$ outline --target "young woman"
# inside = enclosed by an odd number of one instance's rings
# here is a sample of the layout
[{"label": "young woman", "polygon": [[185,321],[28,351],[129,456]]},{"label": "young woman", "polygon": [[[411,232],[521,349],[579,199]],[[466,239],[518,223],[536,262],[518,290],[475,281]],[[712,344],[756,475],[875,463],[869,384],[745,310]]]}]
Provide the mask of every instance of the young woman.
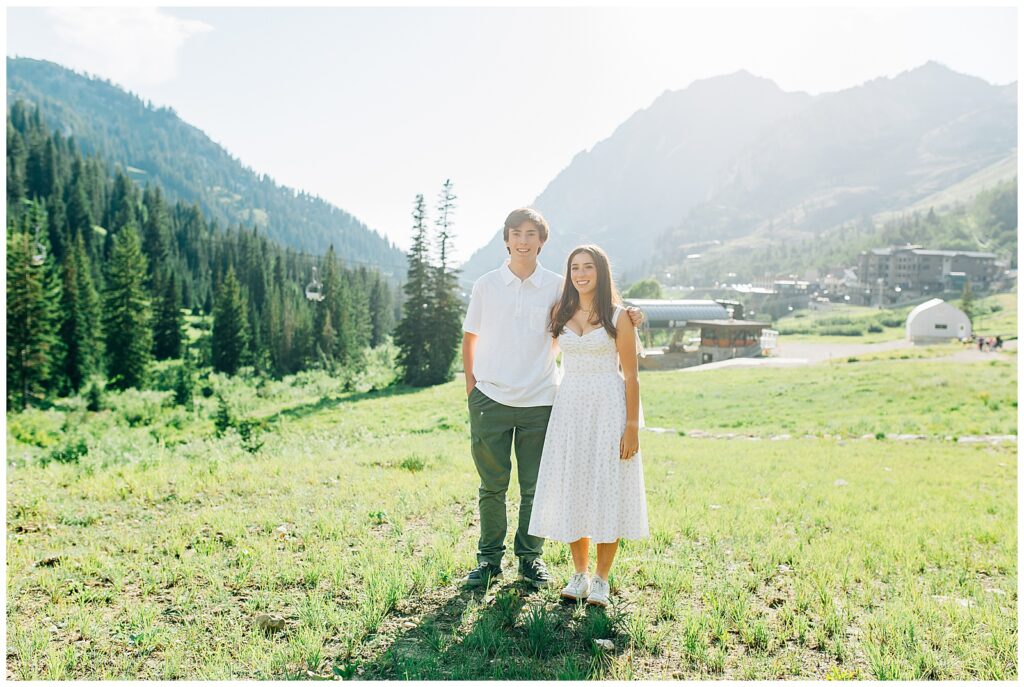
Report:
[{"label": "young woman", "polygon": [[[608,578],[620,539],[640,539],[649,536],[638,432],[642,424],[637,366],[637,337],[630,318],[621,316],[624,310],[612,279],[608,258],[602,249],[592,244],[576,248],[569,256],[561,298],[552,309],[550,331],[561,347],[563,377],[553,405],[544,444],[528,534],[569,543],[576,572],[560,594],[570,600],[586,599],[589,604],[607,606],[610,592]],[[588,574],[591,539],[597,544],[596,574],[591,582]]]}]

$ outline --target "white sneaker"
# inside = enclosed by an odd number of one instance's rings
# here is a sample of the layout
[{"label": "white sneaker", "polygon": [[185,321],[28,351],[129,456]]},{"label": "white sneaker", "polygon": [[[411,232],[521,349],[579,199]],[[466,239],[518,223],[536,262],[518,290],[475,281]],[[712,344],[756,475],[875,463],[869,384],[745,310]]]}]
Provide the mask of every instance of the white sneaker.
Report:
[{"label": "white sneaker", "polygon": [[586,598],[590,591],[590,581],[587,572],[573,574],[567,585],[562,589],[560,594],[561,598],[577,601]]},{"label": "white sneaker", "polygon": [[592,580],[591,590],[587,599],[587,604],[604,607],[607,607],[609,603],[610,587],[608,581],[602,579],[595,575]]}]

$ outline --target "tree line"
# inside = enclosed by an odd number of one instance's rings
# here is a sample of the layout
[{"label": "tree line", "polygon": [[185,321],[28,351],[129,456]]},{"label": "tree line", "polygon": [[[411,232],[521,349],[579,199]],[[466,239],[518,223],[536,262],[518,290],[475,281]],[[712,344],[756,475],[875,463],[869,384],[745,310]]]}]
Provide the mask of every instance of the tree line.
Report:
[{"label": "tree line", "polygon": [[384,237],[364,225],[354,216],[314,195],[278,185],[272,177],[252,171],[199,130],[181,120],[172,108],[156,107],[108,81],[79,74],[51,62],[26,58],[7,58],[8,100],[21,99],[35,103],[53,130],[75,129],[80,151],[110,162],[123,161],[128,177],[158,185],[167,199],[197,203],[208,220],[215,219],[223,226],[238,224],[256,227],[271,240],[301,251],[323,254],[331,244],[343,256],[380,267],[385,275],[396,280],[404,268],[401,252]]},{"label": "tree line", "polygon": [[[310,256],[274,243],[256,229],[235,225],[222,228],[195,204],[169,203],[158,184],[138,185],[122,170],[95,156],[84,156],[73,138],[48,129],[39,110],[19,100],[9,106],[7,124],[7,408],[21,408],[54,396],[78,393],[97,376],[113,388],[146,387],[153,360],[177,359],[231,374],[248,365],[262,374],[281,376],[312,367],[361,366],[364,349],[382,344],[394,329],[397,295],[378,271],[362,266],[350,267],[330,248],[325,256]],[[213,325],[193,342],[186,337],[186,312],[201,330],[210,319]]]}]

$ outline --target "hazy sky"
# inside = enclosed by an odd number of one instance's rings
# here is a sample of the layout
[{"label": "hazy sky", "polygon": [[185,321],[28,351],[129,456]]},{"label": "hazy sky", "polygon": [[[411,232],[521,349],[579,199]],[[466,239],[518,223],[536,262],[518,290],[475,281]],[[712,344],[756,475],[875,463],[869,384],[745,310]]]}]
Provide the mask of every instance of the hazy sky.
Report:
[{"label": "hazy sky", "polygon": [[451,177],[458,195],[456,258],[464,260],[494,234],[509,210],[532,202],[577,153],[608,137],[620,123],[666,90],[683,89],[694,80],[744,70],[772,79],[784,89],[817,93],[848,88],[880,76],[892,76],[932,60],[1001,85],[1017,80],[1017,10],[1013,8],[791,9],[697,8],[379,8],[61,8],[8,8],[7,54],[47,59],[112,80],[156,104],[170,106],[247,165],[283,184],[323,196],[406,248],[413,195],[422,191],[432,205],[443,180]]}]

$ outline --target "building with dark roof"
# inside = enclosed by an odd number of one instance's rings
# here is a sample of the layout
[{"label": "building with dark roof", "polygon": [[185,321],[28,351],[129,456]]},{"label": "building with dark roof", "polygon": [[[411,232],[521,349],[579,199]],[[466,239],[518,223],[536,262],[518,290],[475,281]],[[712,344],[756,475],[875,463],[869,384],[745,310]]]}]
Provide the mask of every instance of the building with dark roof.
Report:
[{"label": "building with dark roof", "polygon": [[[743,320],[743,305],[734,301],[626,299],[625,304],[640,308],[645,317],[642,328],[647,350],[646,356],[640,360],[640,369],[669,369],[687,367],[737,357],[755,357],[761,354],[760,338],[763,332],[770,327],[769,323]],[[670,331],[668,346],[652,347],[652,331]],[[687,331],[700,334],[692,339]]]},{"label": "building with dark roof", "polygon": [[988,289],[999,276],[1000,270],[995,253],[925,249],[920,246],[907,245],[866,251],[860,254],[858,276],[861,283],[872,288],[880,283],[885,290],[899,287],[903,290],[937,293],[955,288],[965,280],[969,280],[973,287],[983,290]]}]

